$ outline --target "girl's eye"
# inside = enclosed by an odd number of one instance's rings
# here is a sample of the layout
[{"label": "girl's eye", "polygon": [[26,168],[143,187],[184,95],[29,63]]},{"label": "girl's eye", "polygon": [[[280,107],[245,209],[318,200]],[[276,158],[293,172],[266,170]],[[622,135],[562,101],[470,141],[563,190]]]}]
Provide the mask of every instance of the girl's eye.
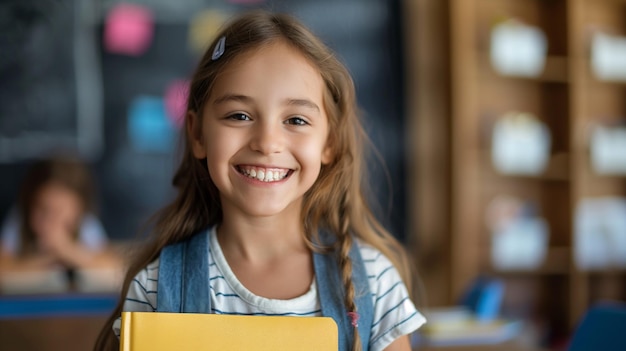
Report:
[{"label": "girl's eye", "polygon": [[300,117],[292,117],[287,120],[286,121],[287,124],[303,126],[306,125],[308,125],[308,122],[302,118]]},{"label": "girl's eye", "polygon": [[236,113],[231,115],[230,115],[226,118],[228,119],[240,121],[246,121],[250,120],[250,117],[243,113]]}]

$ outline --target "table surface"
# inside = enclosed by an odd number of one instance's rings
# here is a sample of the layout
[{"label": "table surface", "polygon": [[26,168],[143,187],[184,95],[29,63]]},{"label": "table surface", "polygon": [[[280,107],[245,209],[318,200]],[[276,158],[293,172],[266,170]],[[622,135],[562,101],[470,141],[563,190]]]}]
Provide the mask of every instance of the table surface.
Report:
[{"label": "table surface", "polygon": [[119,297],[117,294],[101,294],[69,293],[63,293],[59,294],[31,295],[0,295],[0,320],[11,320],[29,318],[39,319],[44,318],[84,316],[92,316],[107,315],[114,309]]},{"label": "table surface", "polygon": [[36,351],[53,351],[60,350],[73,351],[92,350],[96,339],[117,302],[118,295],[109,294],[62,293],[64,294],[32,295],[0,295],[0,349],[5,350]]},{"label": "table surface", "polygon": [[412,350],[417,351],[549,351],[548,349],[536,348],[522,345],[514,341],[513,341],[503,343],[491,345],[478,345],[456,346],[451,346],[439,347],[429,346],[417,347]]}]

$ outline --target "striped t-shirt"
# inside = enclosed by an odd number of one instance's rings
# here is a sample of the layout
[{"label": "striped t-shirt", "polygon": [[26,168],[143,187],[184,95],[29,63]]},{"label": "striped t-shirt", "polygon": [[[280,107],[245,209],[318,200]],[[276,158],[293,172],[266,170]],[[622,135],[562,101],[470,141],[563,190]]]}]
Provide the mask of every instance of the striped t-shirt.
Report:
[{"label": "striped t-shirt", "polygon": [[[370,339],[370,350],[382,350],[399,337],[413,332],[425,322],[425,318],[418,312],[410,299],[406,288],[394,266],[381,252],[371,246],[359,242],[358,244],[368,276],[374,307],[374,315]],[[321,309],[314,278],[308,292],[301,296],[289,300],[269,299],[254,294],[241,284],[230,268],[223,254],[214,229],[210,233],[209,263],[210,303],[212,312],[218,314],[286,316],[321,316]],[[131,283],[123,306],[124,311],[152,312],[156,311],[159,262],[158,258],[137,274]],[[114,332],[119,336],[120,318],[113,325]]]}]

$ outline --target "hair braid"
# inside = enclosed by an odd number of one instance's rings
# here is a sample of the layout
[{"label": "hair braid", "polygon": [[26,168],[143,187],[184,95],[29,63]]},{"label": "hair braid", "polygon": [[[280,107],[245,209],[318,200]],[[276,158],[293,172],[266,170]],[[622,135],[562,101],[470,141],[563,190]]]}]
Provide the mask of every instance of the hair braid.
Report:
[{"label": "hair braid", "polygon": [[[358,313],[357,307],[355,303],[355,290],[352,278],[352,260],[349,253],[353,243],[353,238],[350,232],[350,221],[348,209],[349,205],[346,194],[344,197],[341,214],[341,229],[339,247],[339,262],[345,294],[345,304],[347,309],[346,313],[352,312],[354,313]],[[358,329],[355,324],[354,328],[353,351],[362,351],[362,346]]]}]

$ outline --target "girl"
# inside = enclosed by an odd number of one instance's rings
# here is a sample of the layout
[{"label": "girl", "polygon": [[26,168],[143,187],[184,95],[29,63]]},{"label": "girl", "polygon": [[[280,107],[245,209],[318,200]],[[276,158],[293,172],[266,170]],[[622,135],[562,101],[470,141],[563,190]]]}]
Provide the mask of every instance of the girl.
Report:
[{"label": "girl", "polygon": [[[223,29],[200,62],[191,82],[186,127],[184,158],[174,178],[179,195],[158,217],[154,238],[129,269],[122,291],[125,300],[120,303],[99,337],[97,350],[117,349],[120,311],[167,311],[306,316],[331,315],[340,327],[340,350],[410,350],[409,335],[425,321],[411,301],[404,283],[409,281],[402,247],[376,220],[368,208],[361,188],[363,131],[357,118],[354,85],[346,69],[325,46],[304,27],[289,16],[254,11],[240,17]],[[186,272],[183,267],[193,267],[189,281],[184,283],[191,291],[182,291],[186,299],[175,296]],[[198,260],[182,259],[181,249],[198,255]],[[327,313],[329,304],[340,306],[340,314]]]},{"label": "girl", "polygon": [[94,205],[94,192],[91,175],[83,163],[75,158],[58,156],[36,161],[27,173],[20,190],[17,207],[12,210],[4,222],[0,239],[0,272],[5,273],[13,272],[40,271],[59,267],[72,270],[118,266],[118,259],[106,250],[108,243],[103,227],[97,218],[93,215]]}]

